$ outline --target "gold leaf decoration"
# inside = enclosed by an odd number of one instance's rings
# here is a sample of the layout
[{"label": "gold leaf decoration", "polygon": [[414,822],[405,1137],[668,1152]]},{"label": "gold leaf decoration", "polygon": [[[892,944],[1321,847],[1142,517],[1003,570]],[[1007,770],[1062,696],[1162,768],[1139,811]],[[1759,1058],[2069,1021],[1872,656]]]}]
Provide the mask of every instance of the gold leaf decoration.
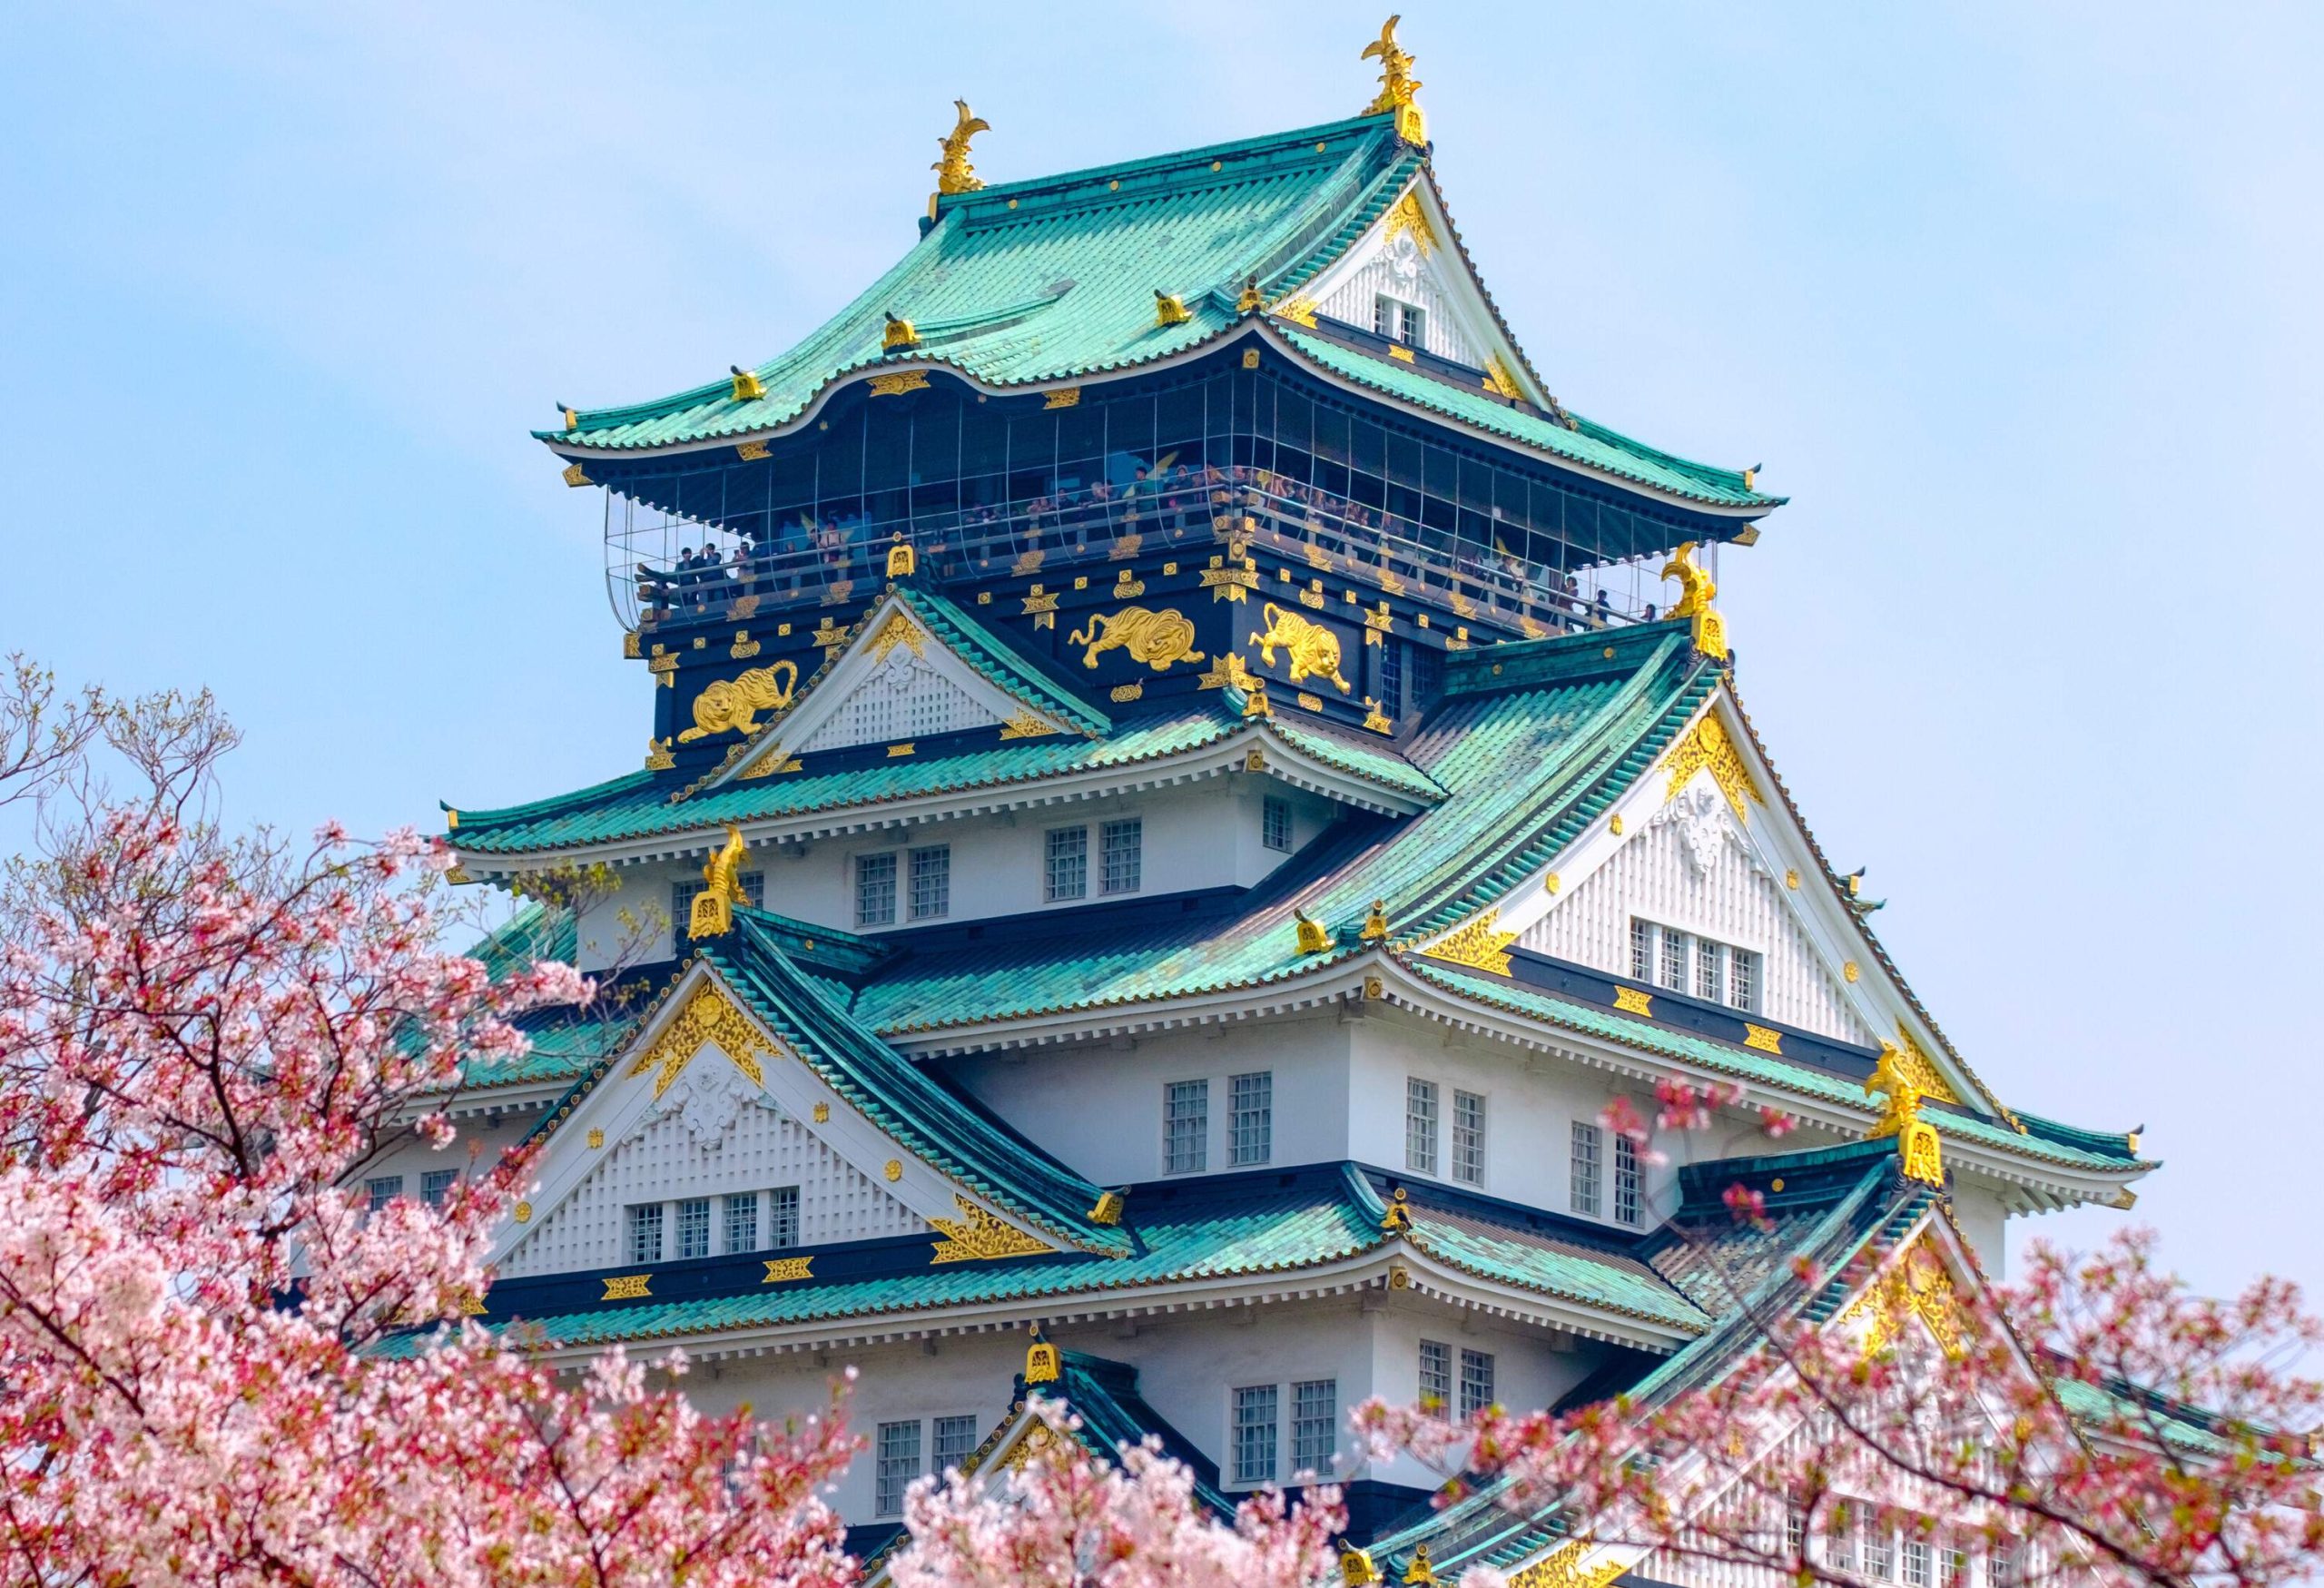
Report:
[{"label": "gold leaf decoration", "polygon": [[930,1223],[947,1238],[938,1243],[931,1258],[931,1265],[1049,1254],[1054,1248],[1021,1231],[958,1193],[954,1195],[959,1218],[930,1218]]},{"label": "gold leaf decoration", "polygon": [[811,1270],[812,1256],[763,1260],[766,1271],[762,1284],[773,1284],[812,1278]]},{"label": "gold leaf decoration", "polygon": [[1699,770],[1708,770],[1726,798],[1738,822],[1748,822],[1748,810],[1746,800],[1764,806],[1768,802],[1752,777],[1736,746],[1715,713],[1705,715],[1670,752],[1666,765],[1668,774],[1664,802],[1673,799]]},{"label": "gold leaf decoration", "polygon": [[650,1274],[637,1274],[606,1277],[603,1282],[604,1287],[603,1301],[650,1298]]},{"label": "gold leaf decoration", "polygon": [[661,1034],[633,1060],[625,1073],[628,1079],[655,1072],[654,1097],[660,1098],[704,1045],[715,1045],[753,1084],[764,1085],[760,1056],[781,1057],[783,1050],[764,1037],[714,979],[703,981]]},{"label": "gold leaf decoration", "polygon": [[1099,656],[1116,648],[1125,649],[1133,663],[1143,663],[1158,674],[1178,661],[1201,661],[1206,653],[1193,648],[1196,625],[1175,608],[1154,610],[1128,606],[1110,615],[1093,613],[1087,626],[1068,633],[1067,644],[1084,646],[1084,667],[1095,669]]},{"label": "gold leaf decoration", "polygon": [[1423,952],[1428,957],[1506,975],[1512,963],[1506,951],[1520,934],[1515,932],[1504,932],[1498,928],[1499,909],[1493,905]]}]

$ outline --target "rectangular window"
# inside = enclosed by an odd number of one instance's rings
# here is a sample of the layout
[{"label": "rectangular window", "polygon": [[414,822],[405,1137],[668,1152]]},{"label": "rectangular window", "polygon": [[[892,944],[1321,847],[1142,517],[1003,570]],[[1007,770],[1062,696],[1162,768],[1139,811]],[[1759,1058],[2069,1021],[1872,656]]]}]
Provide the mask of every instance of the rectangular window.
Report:
[{"label": "rectangular window", "polygon": [[1996,1547],[1987,1557],[1987,1573],[1990,1588],[2020,1588],[2022,1577],[2023,1546]]},{"label": "rectangular window", "polygon": [[1640,1164],[1637,1146],[1630,1137],[1618,1135],[1614,1142],[1613,1165],[1613,1216],[1619,1223],[1634,1226],[1640,1222],[1641,1197]]},{"label": "rectangular window", "polygon": [[1734,948],[1729,954],[1731,1001],[1733,1008],[1748,1012],[1758,1010],[1758,956],[1753,952]]},{"label": "rectangular window", "polygon": [[1206,1169],[1207,1080],[1192,1080],[1168,1083],[1166,1089],[1165,1172],[1170,1174],[1198,1172]]},{"label": "rectangular window", "polygon": [[937,1417],[933,1422],[932,1470],[940,1474],[959,1467],[974,1454],[980,1437],[980,1421],[973,1415]]},{"label": "rectangular window", "polygon": [[1906,1588],[1929,1588],[1929,1546],[1925,1542],[1916,1539],[1905,1539],[1902,1544],[1902,1579]]},{"label": "rectangular window", "polygon": [[1723,1002],[1722,946],[1708,939],[1698,939],[1696,948],[1696,997],[1713,1002]]},{"label": "rectangular window", "polygon": [[774,1189],[769,1194],[771,1206],[766,1249],[786,1249],[797,1247],[801,1238],[800,1189],[796,1186]]},{"label": "rectangular window", "polygon": [[664,1246],[664,1204],[630,1205],[627,1210],[627,1260],[633,1264],[655,1263],[662,1259]]},{"label": "rectangular window", "polygon": [[1088,830],[1086,825],[1049,830],[1046,835],[1045,899],[1051,902],[1084,899],[1088,894]]},{"label": "rectangular window", "polygon": [[1853,1519],[1843,1509],[1833,1520],[1827,1534],[1824,1553],[1826,1564],[1837,1573],[1852,1573],[1855,1569],[1855,1541]]},{"label": "rectangular window", "polygon": [[1791,1561],[1800,1561],[1804,1555],[1806,1531],[1806,1515],[1799,1506],[1794,1504],[1786,1506],[1784,1524],[1784,1549],[1786,1557]]},{"label": "rectangular window", "polygon": [[677,1247],[676,1255],[681,1259],[707,1257],[711,1250],[711,1201],[707,1198],[689,1198],[678,1202],[676,1220]]},{"label": "rectangular window", "polygon": [[1885,1581],[1893,1579],[1895,1563],[1893,1541],[1884,1527],[1872,1518],[1867,1518],[1863,1541],[1863,1572],[1869,1578]]},{"label": "rectangular window", "polygon": [[857,856],[855,860],[856,923],[862,926],[892,925],[896,919],[896,855],[891,852]]},{"label": "rectangular window", "polygon": [[1653,981],[1654,954],[1654,926],[1647,922],[1633,917],[1630,924],[1631,975],[1634,980],[1646,982]]},{"label": "rectangular window", "polygon": [[1424,344],[1426,327],[1426,311],[1420,306],[1406,304],[1402,306],[1402,321],[1400,340],[1407,344],[1417,347]]},{"label": "rectangular window", "polygon": [[1393,339],[1397,330],[1397,301],[1384,295],[1375,295],[1373,328],[1375,334]]},{"label": "rectangular window", "polygon": [[1409,1171],[1433,1176],[1438,1172],[1437,1127],[1438,1121],[1438,1095],[1436,1083],[1408,1077],[1406,1115],[1406,1159]]},{"label": "rectangular window", "polygon": [[1577,1120],[1571,1124],[1571,1203],[1572,1211],[1597,1218],[1601,1213],[1601,1129],[1597,1124]]},{"label": "rectangular window", "polygon": [[1494,1358],[1492,1354],[1462,1347],[1460,1357],[1460,1415],[1465,1418],[1494,1403]]},{"label": "rectangular window", "polygon": [[423,1201],[431,1208],[442,1207],[458,1176],[458,1169],[437,1169],[424,1172],[421,1177],[421,1192]]},{"label": "rectangular window", "polygon": [[910,910],[914,921],[946,917],[949,913],[950,886],[950,844],[916,848],[910,851]]},{"label": "rectangular window", "polygon": [[[671,914],[674,937],[674,953],[683,957],[691,941],[690,929],[693,900],[704,892],[706,884],[699,880],[679,882],[673,884]],[[749,872],[740,874],[739,883],[747,902],[752,908],[763,908],[764,876],[763,872]]]},{"label": "rectangular window", "polygon": [[724,1251],[730,1254],[747,1254],[759,1250],[760,1196],[754,1192],[727,1196],[724,1200]]},{"label": "rectangular window", "polygon": [[1942,1588],[1965,1588],[1967,1578],[1967,1556],[1964,1550],[1957,1548],[1946,1548],[1940,1553],[1940,1563],[1943,1574]]},{"label": "rectangular window", "polygon": [[1263,799],[1263,844],[1266,849],[1289,853],[1294,847],[1291,807],[1288,800],[1268,795]]},{"label": "rectangular window", "polygon": [[1392,639],[1378,646],[1382,708],[1392,719],[1403,716],[1408,708],[1404,698],[1404,644]]},{"label": "rectangular window", "polygon": [[1667,927],[1660,930],[1661,949],[1661,983],[1671,991],[1685,993],[1689,985],[1689,952],[1690,941],[1687,934],[1671,931]]},{"label": "rectangular window", "polygon": [[1329,1477],[1336,1442],[1336,1382],[1333,1379],[1295,1382],[1292,1385],[1292,1465],[1295,1473],[1308,1473]]},{"label": "rectangular window", "polygon": [[1241,1484],[1265,1484],[1275,1477],[1278,1435],[1278,1390],[1275,1385],[1238,1387],[1233,1393],[1233,1426],[1231,1442],[1235,1481]]},{"label": "rectangular window", "polygon": [[1129,818],[1104,824],[1101,830],[1102,892],[1107,894],[1136,893],[1142,886],[1142,818]]},{"label": "rectangular window", "polygon": [[1452,1405],[1452,1347],[1446,1343],[1423,1339],[1419,1344],[1419,1392],[1423,1403],[1441,1410],[1449,1410]]},{"label": "rectangular window", "polygon": [[1485,1126],[1485,1099],[1481,1095],[1456,1090],[1454,1094],[1451,1144],[1451,1171],[1455,1180],[1472,1185],[1482,1185],[1483,1174]]},{"label": "rectangular window", "polygon": [[1426,646],[1415,644],[1411,652],[1412,709],[1424,711],[1434,703],[1441,692],[1443,674],[1443,653]]},{"label": "rectangular window", "polygon": [[901,1516],[906,1490],[921,1472],[921,1424],[917,1420],[879,1424],[876,1440],[876,1514],[883,1517]]},{"label": "rectangular window", "polygon": [[365,1181],[367,1205],[369,1211],[378,1212],[389,1202],[402,1195],[404,1181],[402,1175],[371,1177]]},{"label": "rectangular window", "polygon": [[1230,1114],[1229,1164],[1236,1167],[1265,1164],[1271,1158],[1272,1079],[1271,1070],[1230,1076]]}]

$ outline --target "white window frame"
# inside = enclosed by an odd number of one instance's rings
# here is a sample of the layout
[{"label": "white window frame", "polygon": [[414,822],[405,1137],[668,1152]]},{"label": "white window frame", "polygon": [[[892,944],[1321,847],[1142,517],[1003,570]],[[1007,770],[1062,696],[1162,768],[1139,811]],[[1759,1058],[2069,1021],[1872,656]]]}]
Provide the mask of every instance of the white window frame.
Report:
[{"label": "white window frame", "polygon": [[[858,927],[891,926],[897,923],[901,866],[896,850],[861,853],[853,856],[852,867],[854,922]],[[885,912],[875,913],[867,909],[867,887],[884,887]],[[885,863],[885,880],[867,878],[867,871]]]},{"label": "white window frame", "polygon": [[[940,1475],[960,1465],[973,1455],[981,1441],[983,1420],[975,1413],[938,1415],[931,1419],[930,1454],[929,1471]],[[968,1435],[966,1445],[947,1460],[944,1437],[948,1424],[956,1435],[965,1426]]]},{"label": "white window frame", "polygon": [[1265,795],[1262,801],[1262,846],[1271,852],[1291,853],[1295,849],[1294,819],[1291,803],[1288,799],[1278,795]]},{"label": "white window frame", "polygon": [[1405,1154],[1407,1172],[1436,1177],[1441,1160],[1439,1139],[1441,1121],[1440,1089],[1434,1080],[1408,1076],[1405,1103]]},{"label": "white window frame", "polygon": [[[1335,1376],[1290,1381],[1287,1400],[1290,1469],[1292,1474],[1310,1473],[1321,1481],[1331,1481],[1337,1447],[1339,1401]],[[1325,1403],[1320,1418],[1315,1413],[1312,1392],[1322,1390]]]},{"label": "white window frame", "polygon": [[[624,1217],[624,1249],[626,1262],[631,1265],[657,1263],[663,1261],[667,1249],[667,1216],[665,1204],[656,1201],[626,1205]],[[650,1253],[645,1250],[642,1237],[650,1227],[652,1237]]]},{"label": "white window frame", "polygon": [[1488,1117],[1486,1094],[1455,1089],[1452,1095],[1452,1107],[1449,1130],[1449,1169],[1452,1179],[1459,1183],[1478,1187],[1484,1185]]},{"label": "white window frame", "polygon": [[[1282,1454],[1283,1387],[1278,1382],[1234,1386],[1228,1390],[1226,1453],[1230,1484],[1236,1487],[1259,1487],[1276,1482]],[[1265,1461],[1246,1461],[1245,1429],[1265,1432]],[[1264,1396],[1264,1416],[1245,1422],[1246,1396],[1258,1397]],[[1256,1409],[1263,1404],[1255,1398],[1247,1404]]]},{"label": "white window frame", "polygon": [[1418,1396],[1424,1403],[1433,1398],[1438,1410],[1447,1415],[1451,1414],[1456,1391],[1456,1383],[1453,1348],[1450,1343],[1423,1337],[1418,1342],[1417,1363]]},{"label": "white window frame", "polygon": [[1127,896],[1142,892],[1143,866],[1143,816],[1129,816],[1102,823],[1100,831],[1099,883],[1102,896]]},{"label": "white window frame", "polygon": [[[681,1260],[712,1256],[716,1229],[713,1198],[706,1197],[678,1198],[675,1203],[674,1230],[676,1238],[675,1245],[676,1258]],[[690,1233],[698,1237],[700,1250],[688,1251]]]},{"label": "white window frame", "polygon": [[1602,1218],[1604,1166],[1603,1129],[1593,1121],[1572,1120],[1570,1137],[1570,1205],[1571,1212],[1591,1218]]},{"label": "white window frame", "polygon": [[[1088,896],[1089,871],[1088,826],[1084,824],[1048,829],[1044,835],[1044,901],[1051,903],[1082,901]],[[1070,863],[1069,874],[1061,868]]]},{"label": "white window frame", "polygon": [[[1163,1172],[1166,1177],[1207,1172],[1208,1078],[1187,1078],[1164,1081],[1164,1104],[1161,1150]],[[1187,1139],[1191,1145],[1187,1162],[1181,1163],[1173,1147],[1179,1139],[1174,1135],[1174,1127],[1187,1119],[1193,1119],[1196,1126]],[[1187,1089],[1186,1096],[1199,1104],[1199,1112],[1183,1116],[1175,1111],[1180,1100],[1178,1094],[1181,1088]]]},{"label": "white window frame", "polygon": [[1266,1165],[1272,1158],[1272,1070],[1258,1070],[1228,1076],[1227,1161],[1229,1169]]},{"label": "white window frame", "polygon": [[[915,922],[950,917],[950,846],[948,843],[913,847],[909,852],[909,918]],[[923,877],[929,878],[928,899],[923,902]]]},{"label": "white window frame", "polygon": [[1462,1346],[1459,1350],[1457,1377],[1460,1416],[1464,1419],[1497,1402],[1497,1364],[1494,1353]]},{"label": "white window frame", "polygon": [[[911,1485],[925,1470],[922,1418],[881,1421],[876,1426],[872,1453],[874,1456],[875,1513],[879,1518],[901,1517],[905,1495]],[[899,1433],[908,1428],[911,1432],[911,1451],[908,1458],[899,1450],[892,1457],[889,1448],[891,1432]],[[901,1464],[909,1459],[911,1471],[901,1471]]]},{"label": "white window frame", "polygon": [[1615,1222],[1635,1228],[1641,1224],[1643,1205],[1643,1165],[1637,1145],[1628,1135],[1616,1134],[1613,1141],[1611,1188],[1611,1213]]}]

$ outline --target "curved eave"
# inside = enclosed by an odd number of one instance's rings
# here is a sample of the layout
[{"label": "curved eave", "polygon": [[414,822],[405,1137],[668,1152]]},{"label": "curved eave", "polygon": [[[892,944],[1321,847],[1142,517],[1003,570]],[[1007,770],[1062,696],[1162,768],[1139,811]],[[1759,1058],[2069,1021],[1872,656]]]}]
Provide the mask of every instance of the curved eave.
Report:
[{"label": "curved eave", "polygon": [[1349,395],[1392,407],[1427,423],[1455,430],[1478,444],[1515,453],[1538,464],[1693,513],[1743,521],[1757,520],[1789,499],[1768,496],[1740,503],[1670,488],[1410,402],[1393,391],[1347,377],[1322,364],[1294,344],[1272,319],[1246,316],[1217,327],[1162,354],[1108,360],[1088,372],[1000,382],[987,378],[958,361],[939,357],[862,360],[826,377],[795,415],[774,424],[741,427],[701,439],[659,445],[597,447],[587,444],[585,431],[534,431],[556,456],[569,462],[642,460],[696,454],[787,438],[810,428],[837,394],[862,379],[912,371],[946,375],[985,395],[1024,395],[1086,386],[1165,370],[1206,356],[1247,330],[1312,378]]}]

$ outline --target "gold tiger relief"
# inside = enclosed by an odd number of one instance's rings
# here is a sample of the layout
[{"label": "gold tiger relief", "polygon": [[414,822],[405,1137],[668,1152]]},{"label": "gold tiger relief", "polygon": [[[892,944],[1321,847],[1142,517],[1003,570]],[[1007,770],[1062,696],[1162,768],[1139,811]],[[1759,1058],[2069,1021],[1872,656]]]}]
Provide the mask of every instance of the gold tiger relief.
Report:
[{"label": "gold tiger relief", "polygon": [[792,705],[799,672],[794,662],[783,658],[766,667],[749,669],[732,680],[717,680],[705,686],[691,704],[694,725],[677,735],[679,741],[689,743],[731,729],[749,734],[757,728],[756,715],[762,711],[780,713]]},{"label": "gold tiger relief", "polygon": [[1341,693],[1350,692],[1351,685],[1339,672],[1342,653],[1339,639],[1331,630],[1269,602],[1262,607],[1268,626],[1264,633],[1254,632],[1247,642],[1259,646],[1264,665],[1273,665],[1278,646],[1288,654],[1289,681],[1295,686],[1310,676],[1329,679]]},{"label": "gold tiger relief", "polygon": [[1067,643],[1085,646],[1084,666],[1095,669],[1100,655],[1116,648],[1124,648],[1135,662],[1144,663],[1158,673],[1179,660],[1200,661],[1206,653],[1192,648],[1196,626],[1176,609],[1150,610],[1131,605],[1111,615],[1093,614],[1088,627],[1069,633]]}]

